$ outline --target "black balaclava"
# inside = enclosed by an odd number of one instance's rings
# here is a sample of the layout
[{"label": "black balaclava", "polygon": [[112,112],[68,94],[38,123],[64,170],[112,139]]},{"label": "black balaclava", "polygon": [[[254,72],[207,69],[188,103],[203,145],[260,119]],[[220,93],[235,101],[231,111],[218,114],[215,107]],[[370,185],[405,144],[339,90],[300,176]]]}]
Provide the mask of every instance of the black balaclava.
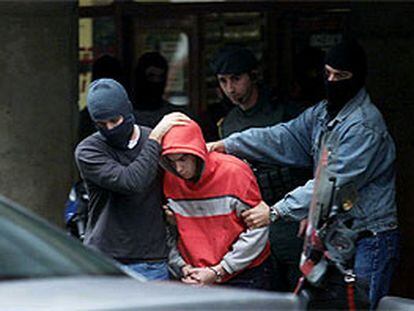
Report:
[{"label": "black balaclava", "polygon": [[243,47],[236,45],[227,45],[220,49],[210,63],[210,67],[215,75],[220,74],[234,74],[236,75],[244,73],[248,73],[257,68],[258,62],[254,54],[249,50]]},{"label": "black balaclava", "polygon": [[354,75],[349,79],[338,81],[327,81],[325,76],[325,85],[328,104],[327,108],[330,118],[334,118],[346,103],[353,98],[364,85],[366,76],[366,57],[363,49],[355,39],[346,39],[345,40],[331,49],[326,56],[325,63],[334,69],[351,72]]},{"label": "black balaclava", "polygon": [[122,149],[126,149],[132,134],[135,119],[133,114],[132,105],[125,90],[122,85],[112,79],[98,79],[91,83],[87,97],[87,107],[92,119],[94,122],[108,120],[122,115],[124,119],[122,123],[116,127],[110,130],[106,128],[99,128],[99,132],[105,137],[109,145],[115,148]]},{"label": "black balaclava", "polygon": [[299,53],[295,55],[294,64],[294,78],[300,88],[300,92],[295,98],[312,105],[320,101],[325,98],[325,94],[323,70],[325,54],[321,49],[315,47],[305,46]]},{"label": "black balaclava", "polygon": [[135,101],[136,109],[141,110],[155,110],[161,107],[163,102],[163,94],[166,86],[168,70],[168,64],[165,58],[159,52],[149,52],[144,54],[139,59],[135,71]]},{"label": "black balaclava", "polygon": [[121,64],[119,60],[111,55],[106,54],[97,58],[94,62],[92,66],[92,81],[103,78],[109,78],[114,80],[122,84],[123,82],[123,72]]}]

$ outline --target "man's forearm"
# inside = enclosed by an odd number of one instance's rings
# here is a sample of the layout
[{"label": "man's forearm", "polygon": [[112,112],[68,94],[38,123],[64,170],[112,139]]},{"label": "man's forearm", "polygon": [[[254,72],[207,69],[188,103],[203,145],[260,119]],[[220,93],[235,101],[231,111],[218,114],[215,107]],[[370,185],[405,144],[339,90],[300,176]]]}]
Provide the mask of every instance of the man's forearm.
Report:
[{"label": "man's forearm", "polygon": [[281,218],[289,218],[296,221],[299,221],[303,219],[307,216],[308,212],[312,199],[314,184],[314,179],[308,181],[305,185],[297,188],[287,194],[283,199],[279,201],[271,207],[271,210],[277,211]]},{"label": "man's forearm", "polygon": [[116,160],[110,157],[105,153],[95,148],[86,146],[80,150],[77,150],[76,159],[80,170],[85,179],[105,189],[115,192],[127,194],[145,191],[150,186],[157,175],[159,155],[161,147],[155,141],[147,140],[144,144],[143,148],[135,160],[127,166],[122,165]]},{"label": "man's forearm", "polygon": [[310,153],[311,147],[311,140],[301,120],[295,118],[294,122],[285,123],[263,128],[252,128],[239,133],[235,133],[223,140],[224,148],[227,153],[232,154],[240,158],[246,159],[255,162],[261,162],[270,165],[274,164],[279,165],[285,165],[299,167],[310,167],[314,164]]}]

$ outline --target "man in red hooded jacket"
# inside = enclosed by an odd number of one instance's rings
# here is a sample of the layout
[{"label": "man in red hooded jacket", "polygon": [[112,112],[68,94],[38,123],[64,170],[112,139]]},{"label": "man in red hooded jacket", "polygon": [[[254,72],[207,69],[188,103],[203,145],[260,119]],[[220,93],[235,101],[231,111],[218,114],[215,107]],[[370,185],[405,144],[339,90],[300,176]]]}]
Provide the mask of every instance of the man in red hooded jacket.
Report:
[{"label": "man in red hooded jacket", "polygon": [[184,283],[201,284],[223,283],[235,286],[251,288],[266,288],[266,260],[269,255],[268,228],[249,229],[240,217],[240,213],[259,204],[261,197],[255,177],[248,165],[235,157],[214,152],[208,153],[201,129],[195,122],[191,121],[185,125],[173,128],[163,139],[161,164],[167,171],[164,178],[164,192],[168,200],[168,207],[174,212],[178,234],[177,242],[172,248],[169,258],[170,267],[178,273]]}]

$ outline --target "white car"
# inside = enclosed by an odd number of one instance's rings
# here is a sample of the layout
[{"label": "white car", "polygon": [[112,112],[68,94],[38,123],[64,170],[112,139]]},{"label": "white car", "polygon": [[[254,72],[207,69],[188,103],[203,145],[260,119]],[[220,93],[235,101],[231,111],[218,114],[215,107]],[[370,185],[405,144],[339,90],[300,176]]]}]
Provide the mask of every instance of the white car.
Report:
[{"label": "white car", "polygon": [[226,288],[220,286],[200,288],[172,282],[145,282],[144,277],[128,274],[115,262],[85,247],[78,241],[66,235],[64,231],[57,228],[25,209],[0,196],[0,310],[109,310],[276,310],[299,310],[304,308],[299,299],[292,294],[281,294],[262,291],[242,290]]}]

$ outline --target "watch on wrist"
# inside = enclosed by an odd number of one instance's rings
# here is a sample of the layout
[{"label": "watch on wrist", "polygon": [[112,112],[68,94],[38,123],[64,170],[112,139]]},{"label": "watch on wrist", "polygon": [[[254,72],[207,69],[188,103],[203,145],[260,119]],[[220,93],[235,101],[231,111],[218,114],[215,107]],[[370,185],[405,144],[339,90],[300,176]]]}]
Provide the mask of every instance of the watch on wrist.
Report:
[{"label": "watch on wrist", "polygon": [[276,208],[272,206],[270,209],[270,221],[273,222],[277,221],[281,217],[279,213]]}]

